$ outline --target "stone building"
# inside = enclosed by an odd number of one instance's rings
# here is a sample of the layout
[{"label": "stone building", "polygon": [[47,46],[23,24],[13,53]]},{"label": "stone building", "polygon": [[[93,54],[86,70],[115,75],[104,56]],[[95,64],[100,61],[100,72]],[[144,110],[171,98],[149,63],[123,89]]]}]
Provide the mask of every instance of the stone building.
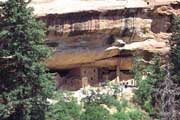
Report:
[{"label": "stone building", "polygon": [[132,76],[129,74],[127,74],[127,71],[116,71],[121,69],[104,68],[92,67],[78,67],[80,68],[75,68],[67,70],[59,71],[59,74],[57,74],[56,79],[55,78],[57,85],[57,89],[73,90],[77,90],[84,87],[91,85],[91,86],[95,86],[102,82],[115,80],[118,84],[123,84],[134,85],[134,82],[132,82],[126,81],[132,79]]},{"label": "stone building", "polygon": [[167,54],[170,49],[168,43],[171,34],[169,34],[171,18],[172,14],[176,15],[180,14],[179,8],[180,6],[177,0],[104,0],[50,0],[35,2],[37,0],[33,0],[33,2],[29,5],[35,8],[34,14],[41,20],[46,23],[48,32],[47,31],[46,43],[48,46],[53,48],[55,52],[46,62],[49,69],[58,72],[60,76],[56,78],[58,88],[75,90],[88,85],[91,85],[108,80],[116,80],[116,82],[122,82],[130,84],[135,83],[132,81],[128,81],[133,77],[128,73],[132,68],[132,57],[137,53],[142,55],[140,56],[148,56],[147,59],[152,58],[150,53],[159,53],[163,55]]},{"label": "stone building", "polygon": [[102,81],[102,77],[99,76],[99,69],[95,67],[78,67],[80,68],[75,68],[59,72],[59,75],[57,76],[62,75],[62,77],[58,77],[56,80],[58,85],[57,88],[60,89],[76,90],[89,85],[95,85],[99,82]]},{"label": "stone building", "polygon": [[80,68],[80,74],[83,85],[83,86],[87,86],[89,84],[93,85],[94,84],[98,83],[99,79],[98,78],[98,68],[94,67],[84,67]]}]

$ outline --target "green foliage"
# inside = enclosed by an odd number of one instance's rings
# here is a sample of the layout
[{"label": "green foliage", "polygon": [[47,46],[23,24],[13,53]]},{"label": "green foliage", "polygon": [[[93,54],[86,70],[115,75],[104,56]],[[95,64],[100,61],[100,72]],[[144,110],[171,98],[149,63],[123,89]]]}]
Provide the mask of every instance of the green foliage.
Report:
[{"label": "green foliage", "polygon": [[171,75],[171,79],[175,87],[172,89],[174,89],[174,93],[173,94],[175,95],[173,103],[176,103],[175,108],[177,119],[180,119],[179,110],[180,112],[180,106],[179,108],[180,102],[180,95],[178,90],[180,90],[180,16],[173,16],[172,21],[171,32],[172,30],[171,46],[171,51],[170,58],[171,58],[170,60],[172,67],[170,70]]},{"label": "green foliage", "polygon": [[143,113],[143,112],[138,109],[134,109],[128,112],[122,111],[121,111],[114,114],[107,119],[109,120],[150,120],[150,118]]},{"label": "green foliage", "polygon": [[138,56],[134,57],[133,63],[134,61],[133,65],[133,69],[132,72],[134,76],[135,81],[136,79],[136,84],[139,85],[139,83],[142,79],[143,73],[143,71],[145,67],[143,63],[142,62],[143,58],[141,56]]},{"label": "green foliage", "polygon": [[[99,100],[99,104],[105,104],[109,106],[109,107],[112,106],[116,106],[116,108],[120,111],[121,111],[123,107],[122,106],[121,102],[117,100],[116,99],[114,96],[104,95],[102,96],[101,96]],[[124,107],[125,109],[125,106]]]},{"label": "green foliage", "polygon": [[94,100],[86,100],[90,98],[87,97],[83,100],[85,108],[83,109],[87,110],[82,114],[81,119],[82,120],[107,120],[111,119],[109,118],[110,116],[109,111],[108,111],[100,105],[102,105],[103,104],[109,106],[107,107],[114,106],[119,110],[117,111],[121,111],[122,109],[121,102],[117,100],[116,99],[114,96],[107,95],[103,94],[104,95],[96,95],[98,96],[92,99]]},{"label": "green foliage", "polygon": [[[109,120],[130,120],[130,118],[128,114],[124,112],[120,112],[116,113],[109,117]],[[137,118],[136,120],[138,120]]]},{"label": "green foliage", "polygon": [[[171,26],[171,32],[172,30],[173,34],[178,33],[180,33],[180,25],[179,27],[180,23],[180,16],[176,16],[174,15],[172,19]],[[174,37],[174,36],[175,35],[171,36]],[[173,40],[174,40],[174,39],[173,38]],[[179,42],[179,39],[178,40]]]},{"label": "green foliage", "polygon": [[1,120],[39,120],[44,119],[44,113],[47,108],[46,98],[51,96],[53,86],[50,80],[52,79],[52,75],[46,72],[48,71],[43,62],[43,60],[49,56],[50,50],[46,47],[44,45],[45,31],[43,22],[38,22],[35,17],[33,17],[31,8],[27,8],[27,3],[24,2],[24,0],[9,0],[6,2],[1,4],[0,11],[0,50],[0,86],[0,103],[1,101],[0,110],[0,116]]},{"label": "green foliage", "polygon": [[[81,106],[76,103],[78,102],[74,99],[65,100],[63,96],[63,93],[59,91],[54,91],[56,92],[53,92],[52,100],[54,100],[54,103],[51,103],[48,108],[48,111],[46,113],[46,120],[78,120],[80,119],[81,111]],[[66,94],[68,94],[67,92]]]},{"label": "green foliage", "polygon": [[170,58],[171,56],[171,61],[173,68],[171,71],[172,77],[173,75],[173,80],[178,83],[180,84],[180,78],[179,80],[180,76],[180,16],[173,16],[172,25],[172,42],[171,49],[171,53]]},{"label": "green foliage", "polygon": [[82,113],[81,118],[80,120],[107,120],[107,119],[109,115],[109,111],[102,107],[102,106],[95,104],[92,103],[85,106],[85,112]]},{"label": "green foliage", "polygon": [[[117,106],[115,107],[119,110],[117,111],[121,111],[123,108],[127,107],[127,101],[125,100],[119,101],[113,96],[108,95],[104,94],[100,95],[96,95],[98,96],[91,98],[87,97],[83,99],[83,101],[85,104],[85,106],[92,103],[94,104],[101,105],[99,104],[104,104],[108,106],[108,107],[113,106]],[[93,100],[88,100],[91,99]]]},{"label": "green foliage", "polygon": [[[143,66],[136,66],[135,70],[137,68],[136,72],[134,72],[135,78],[136,81],[137,79],[137,90],[135,90],[135,95],[134,97],[137,102],[150,114],[154,114],[153,104],[155,100],[155,95],[157,92],[158,84],[162,82],[163,79],[164,81],[165,75],[165,71],[161,69],[160,64],[160,58],[157,56],[155,56],[152,61],[152,63],[145,68],[140,71],[137,71],[141,69],[139,67],[143,68],[141,67]],[[147,77],[146,78],[142,80],[143,75]],[[138,62],[137,65],[140,65]]]},{"label": "green foliage", "polygon": [[134,109],[130,111],[129,110],[128,114],[131,120],[149,120],[150,118],[141,111],[142,110],[136,109]]},{"label": "green foliage", "polygon": [[[119,102],[115,97],[107,95],[98,96],[95,100],[93,97],[93,100],[83,100],[83,107],[82,105],[78,105],[75,99],[69,99],[68,101],[64,100],[64,98],[61,92],[54,92],[53,99],[58,101],[57,103],[49,105],[49,108],[46,114],[46,120],[149,120],[149,118],[139,109],[132,107],[130,107],[127,100],[123,99],[122,98]],[[117,108],[117,112],[113,114],[110,114],[108,110],[103,106],[106,105],[110,108],[113,106]],[[128,111],[126,110],[129,109]]]},{"label": "green foliage", "polygon": [[59,101],[59,102],[53,105],[50,105],[50,106],[47,113],[46,114],[46,120],[79,120],[80,118],[80,111],[81,109],[79,105],[77,105],[76,101],[64,102],[66,101]]},{"label": "green foliage", "polygon": [[[146,119],[147,120],[149,119],[143,112],[138,109],[133,108],[133,107],[131,108],[129,105],[127,100],[126,100],[122,97],[120,101],[117,100],[114,96],[106,95],[100,95],[96,98],[98,99],[90,100],[90,102],[87,102],[87,100],[85,100],[85,109],[87,109],[87,106],[91,106],[89,107],[96,106],[92,108],[97,112],[92,114],[99,114],[96,116],[104,115],[104,113],[106,111],[101,110],[103,111],[95,110],[96,109],[100,109],[98,108],[96,107],[99,106],[101,107],[102,104],[106,105],[110,108],[112,106],[116,107],[117,111],[117,113],[112,114],[114,115],[109,115],[107,112],[105,118],[102,119],[105,120],[142,120]],[[87,118],[83,116],[85,115],[83,114],[82,120],[87,120]],[[125,113],[126,109],[132,109],[131,111],[126,112]],[[88,116],[92,116],[94,115],[89,115],[87,114],[91,112],[86,112],[86,115]],[[100,120],[98,119],[93,119],[96,120]],[[102,111],[103,113],[101,113]]]}]

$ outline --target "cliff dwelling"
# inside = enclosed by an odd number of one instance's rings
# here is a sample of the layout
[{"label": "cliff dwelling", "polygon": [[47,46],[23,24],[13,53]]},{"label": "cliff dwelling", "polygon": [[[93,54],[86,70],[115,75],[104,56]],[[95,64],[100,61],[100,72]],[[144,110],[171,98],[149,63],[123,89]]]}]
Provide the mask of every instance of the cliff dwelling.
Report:
[{"label": "cliff dwelling", "polygon": [[[135,85],[134,81],[130,80],[132,79],[131,73],[130,75],[129,70],[121,71],[117,68],[118,69],[111,68],[107,68],[89,67],[78,67],[80,68],[75,68],[71,69],[58,71],[58,74],[56,75],[57,89],[70,90],[77,90],[81,88],[83,88],[89,85],[93,86],[97,86],[98,84],[108,81],[110,81],[114,80],[118,83],[122,85],[126,85],[124,84],[135,86]],[[118,70],[120,71],[117,71]],[[129,80],[131,81],[128,81]]]},{"label": "cliff dwelling", "polygon": [[[54,50],[53,56],[47,60],[47,65],[49,69],[58,73],[56,77],[57,85],[57,89],[63,89],[76,90],[82,87],[85,87],[89,85],[95,86],[102,82],[109,80],[114,80],[120,84],[136,85],[132,78],[131,72],[133,65],[133,57],[140,53],[147,61],[151,60],[151,55],[155,53],[160,53],[162,56],[169,52],[168,40],[170,36],[169,30],[171,17],[170,15],[179,13],[179,8],[175,0],[169,0],[165,1],[161,0],[114,0],[110,2],[108,0],[100,1],[95,0],[87,1],[79,0],[69,2],[65,1],[57,6],[51,7],[59,1],[55,0],[47,4],[43,3],[38,4],[32,3],[32,5],[35,9],[35,13],[39,19],[45,22],[48,30],[46,40],[46,44]],[[64,8],[63,4],[69,4],[68,8]]]}]

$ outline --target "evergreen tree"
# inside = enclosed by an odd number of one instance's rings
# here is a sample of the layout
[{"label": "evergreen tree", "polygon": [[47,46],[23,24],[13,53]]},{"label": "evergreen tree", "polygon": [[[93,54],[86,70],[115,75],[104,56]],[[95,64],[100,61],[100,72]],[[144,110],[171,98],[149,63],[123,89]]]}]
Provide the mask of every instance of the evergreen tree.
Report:
[{"label": "evergreen tree", "polygon": [[46,109],[47,105],[46,101],[47,97],[50,97],[52,91],[52,86],[50,80],[52,77],[52,75],[48,73],[46,68],[44,64],[44,59],[48,57],[49,53],[49,49],[44,46],[44,42],[45,34],[44,25],[42,22],[38,22],[32,13],[32,9],[27,7],[27,5],[30,1],[26,2],[23,0],[8,0],[8,1],[0,4],[0,120],[40,120],[44,119],[44,113]]},{"label": "evergreen tree", "polygon": [[[144,109],[150,113],[154,113],[158,114],[162,119],[172,120],[171,119],[175,120],[179,120],[180,118],[180,66],[180,17],[178,16],[173,16],[172,21],[172,26],[171,51],[169,57],[167,54],[166,59],[166,63],[163,71],[160,67],[160,62],[158,59],[154,59],[154,64],[147,66],[144,70],[144,66],[138,62],[135,65],[134,74],[135,72],[135,79],[137,80],[137,84],[138,88],[135,92],[135,99]],[[141,79],[143,74],[144,75],[148,76],[143,80]],[[159,107],[159,110],[155,108]]]},{"label": "evergreen tree", "polygon": [[171,61],[173,66],[172,71],[173,77],[174,75],[174,80],[178,83],[180,83],[180,16],[178,17],[179,16],[174,16],[172,22],[172,37],[171,41],[172,39],[171,43],[172,41],[171,48],[172,48],[171,51]]},{"label": "evergreen tree", "polygon": [[[161,67],[160,58],[159,56],[155,56],[149,64],[150,65],[146,65],[142,62],[143,60],[142,58],[138,58],[135,63],[134,70],[133,69],[134,77],[135,79],[137,84],[137,88],[134,92],[135,94],[134,98],[137,103],[153,117],[158,118],[161,104],[159,102],[160,100],[161,99],[156,96],[160,96],[159,93],[160,84],[164,81],[165,77],[165,72]],[[143,77],[144,75],[144,79],[142,79]]]},{"label": "evergreen tree", "polygon": [[171,48],[171,55],[170,55],[172,67],[170,70],[171,74],[171,79],[174,84],[174,94],[175,94],[174,98],[175,110],[175,114],[177,115],[175,115],[177,120],[180,119],[180,16],[173,16],[172,21],[172,31]]}]

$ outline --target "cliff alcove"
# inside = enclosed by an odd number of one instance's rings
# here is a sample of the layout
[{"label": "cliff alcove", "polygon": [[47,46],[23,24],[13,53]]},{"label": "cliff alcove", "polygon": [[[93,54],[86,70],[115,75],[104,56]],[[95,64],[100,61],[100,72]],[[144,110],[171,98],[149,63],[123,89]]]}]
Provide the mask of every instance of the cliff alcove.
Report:
[{"label": "cliff alcove", "polygon": [[[180,3],[176,0],[158,1],[146,0],[148,1],[138,0],[133,1],[125,0],[115,0],[110,3],[106,0],[102,1],[85,1],[81,0],[75,1],[61,1],[61,5],[57,5],[60,1],[55,0],[53,1],[46,1],[44,2],[40,1],[32,2],[31,6],[35,8],[35,13],[40,20],[44,21],[47,25],[48,32],[47,35],[46,42],[48,46],[53,48],[55,52],[51,58],[46,61],[49,68],[55,71],[68,71],[69,75],[63,76],[64,82],[68,81],[69,86],[76,86],[75,89],[77,89],[88,84],[97,83],[104,80],[103,78],[110,80],[117,79],[119,73],[125,70],[130,71],[132,68],[133,64],[132,56],[138,53],[145,57],[147,60],[151,60],[152,53],[160,53],[162,56],[168,53],[170,49],[169,44],[169,39],[171,35],[170,30],[171,15],[176,15],[180,13],[178,4]],[[82,73],[83,69],[87,69],[88,75],[84,78]],[[93,76],[91,69],[96,69],[97,75]],[[102,70],[107,71],[108,75],[101,76]],[[71,6],[75,6],[74,8],[64,6],[68,3]],[[59,72],[59,76],[62,76],[63,73]],[[76,6],[79,2],[82,6]],[[113,71],[111,76],[109,71]],[[121,80],[124,80],[122,76]],[[62,84],[62,80],[60,80]]]}]

